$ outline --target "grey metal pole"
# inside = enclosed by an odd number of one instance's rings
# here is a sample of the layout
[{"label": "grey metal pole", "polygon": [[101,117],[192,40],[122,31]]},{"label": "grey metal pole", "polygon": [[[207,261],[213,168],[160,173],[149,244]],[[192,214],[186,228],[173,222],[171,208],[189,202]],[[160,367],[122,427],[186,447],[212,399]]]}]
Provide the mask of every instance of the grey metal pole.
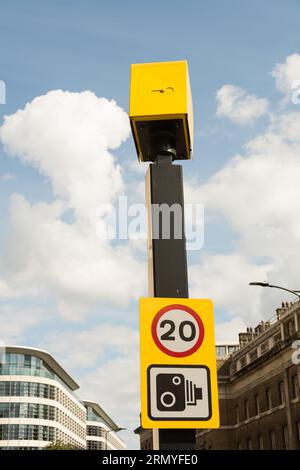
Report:
[{"label": "grey metal pole", "polygon": [[[155,297],[188,298],[188,283],[186,245],[184,227],[184,204],[183,187],[182,166],[172,164],[172,157],[165,156],[157,156],[156,163],[150,164],[146,177],[146,196],[148,211],[148,265],[149,295]],[[159,450],[195,450],[195,429],[159,429]],[[154,225],[157,221],[154,212],[154,205],[161,205],[166,204],[170,209],[174,203],[181,207],[182,218],[181,223],[181,238],[176,238],[174,233],[175,223],[175,216],[170,218],[170,239],[162,239],[162,217],[159,222],[159,238],[154,238]]]}]

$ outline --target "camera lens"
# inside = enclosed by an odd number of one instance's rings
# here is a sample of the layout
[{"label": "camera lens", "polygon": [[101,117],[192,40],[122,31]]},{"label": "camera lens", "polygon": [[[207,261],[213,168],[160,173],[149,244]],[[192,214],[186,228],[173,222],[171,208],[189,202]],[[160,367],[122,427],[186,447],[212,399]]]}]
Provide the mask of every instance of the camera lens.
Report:
[{"label": "camera lens", "polygon": [[165,392],[161,395],[160,399],[163,406],[167,408],[172,407],[173,407],[176,401],[176,398],[174,394],[170,392]]},{"label": "camera lens", "polygon": [[174,376],[172,380],[172,381],[174,385],[179,385],[181,382],[181,378],[178,376]]}]

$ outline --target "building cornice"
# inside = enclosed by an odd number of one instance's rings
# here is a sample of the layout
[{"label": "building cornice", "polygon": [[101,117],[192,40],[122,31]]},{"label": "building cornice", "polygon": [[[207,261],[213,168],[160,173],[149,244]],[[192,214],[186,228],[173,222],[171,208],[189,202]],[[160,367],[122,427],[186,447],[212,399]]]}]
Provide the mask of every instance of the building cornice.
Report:
[{"label": "building cornice", "polygon": [[75,381],[66,371],[54,358],[50,353],[44,350],[39,349],[31,347],[22,346],[16,345],[5,346],[5,351],[9,353],[22,354],[26,354],[38,357],[44,361],[46,365],[50,367],[53,371],[72,391],[79,389],[79,385]]},{"label": "building cornice", "polygon": [[[108,427],[114,431],[118,431],[119,427],[100,406],[98,403],[92,401],[86,400],[81,400],[82,403],[86,406],[91,406],[94,411],[104,422]],[[88,419],[87,421],[87,425],[89,423]]]}]

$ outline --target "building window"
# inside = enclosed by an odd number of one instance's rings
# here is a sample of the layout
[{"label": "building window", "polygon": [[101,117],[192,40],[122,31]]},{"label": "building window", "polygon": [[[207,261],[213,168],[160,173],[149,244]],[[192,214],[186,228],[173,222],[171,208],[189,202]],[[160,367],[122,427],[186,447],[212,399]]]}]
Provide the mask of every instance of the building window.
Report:
[{"label": "building window", "polygon": [[87,435],[90,436],[105,437],[107,433],[107,430],[104,429],[99,426],[93,426],[89,425],[88,427],[87,425]]},{"label": "building window", "polygon": [[0,425],[0,440],[33,440],[54,441],[54,428],[52,427],[36,425],[10,424]]},{"label": "building window", "polygon": [[242,446],[241,442],[238,442],[237,444],[237,448],[238,450],[242,450]]},{"label": "building window", "polygon": [[46,377],[55,379],[57,377],[54,373],[41,359],[34,356],[12,353],[6,353],[5,358],[4,364],[0,365],[0,375],[28,375]]},{"label": "building window", "polygon": [[235,405],[235,420],[236,424],[239,424],[240,420],[239,415],[239,405]]},{"label": "building window", "polygon": [[91,406],[87,406],[86,408],[87,410],[87,420],[90,421],[95,421],[100,422],[104,424],[105,424],[104,420],[97,414]]},{"label": "building window", "polygon": [[24,359],[24,367],[29,368],[31,367],[31,356],[29,355],[25,355],[24,358],[21,359]]},{"label": "building window", "polygon": [[288,322],[288,332],[291,337],[293,335],[295,331],[294,323],[292,320]]},{"label": "building window", "polygon": [[255,397],[255,409],[256,415],[259,415],[260,413],[260,399],[258,394],[256,394]]},{"label": "building window", "polygon": [[299,384],[298,375],[294,375],[293,377],[292,375],[292,395],[293,399],[295,399],[299,397]]},{"label": "building window", "polygon": [[5,418],[9,417],[9,404],[1,404],[0,402],[0,418]]},{"label": "building window", "polygon": [[257,360],[258,352],[257,354],[257,349],[252,350],[249,354],[249,357],[251,362],[255,360],[256,358]]},{"label": "building window", "polygon": [[11,403],[0,403],[0,418],[10,417],[11,418],[34,418],[50,420],[55,420],[55,410],[53,406],[46,405],[42,404],[26,403]]},{"label": "building window", "polygon": [[245,400],[244,403],[244,407],[245,419],[248,420],[250,415],[249,414],[249,400]]},{"label": "building window", "polygon": [[247,357],[246,355],[241,358],[240,359],[240,368],[242,368],[246,366],[247,364]]},{"label": "building window", "polygon": [[281,381],[279,384],[279,403],[280,405],[284,403],[285,403],[285,398],[284,383]]},{"label": "building window", "polygon": [[226,356],[226,346],[216,346],[216,352],[218,357],[222,357]]},{"label": "building window", "polygon": [[29,447],[25,446],[27,447],[17,446],[4,446],[6,447],[1,447],[1,450],[26,450],[30,451],[31,450],[40,450],[40,448],[38,447]]},{"label": "building window", "polygon": [[272,430],[270,432],[270,442],[271,450],[276,450],[276,439],[275,432],[276,431]]},{"label": "building window", "polygon": [[284,449],[287,450],[289,449],[289,441],[288,428],[287,426],[283,426],[282,428],[282,432],[283,438]]},{"label": "building window", "polygon": [[260,450],[264,450],[264,447],[263,436],[261,433],[258,437],[258,449]]},{"label": "building window", "polygon": [[266,401],[267,409],[269,409],[269,411],[272,407],[272,399],[271,388],[267,388],[266,391]]},{"label": "building window", "polygon": [[0,396],[30,396],[35,397],[55,399],[55,387],[51,385],[33,382],[4,381],[0,381]]},{"label": "building window", "polygon": [[10,361],[10,365],[15,366],[19,365],[18,364],[18,355],[13,353],[11,353],[9,357]]},{"label": "building window", "polygon": [[252,450],[252,443],[251,439],[248,439],[247,442],[247,448],[248,450]]},{"label": "building window", "polygon": [[90,450],[105,450],[105,443],[101,442],[93,441],[87,441],[87,448]]},{"label": "building window", "polygon": [[268,340],[264,342],[263,342],[260,347],[261,353],[262,354],[263,354],[269,350],[269,342]]},{"label": "building window", "polygon": [[273,341],[274,345],[280,341],[281,341],[281,332],[277,333],[275,336],[274,334]]}]

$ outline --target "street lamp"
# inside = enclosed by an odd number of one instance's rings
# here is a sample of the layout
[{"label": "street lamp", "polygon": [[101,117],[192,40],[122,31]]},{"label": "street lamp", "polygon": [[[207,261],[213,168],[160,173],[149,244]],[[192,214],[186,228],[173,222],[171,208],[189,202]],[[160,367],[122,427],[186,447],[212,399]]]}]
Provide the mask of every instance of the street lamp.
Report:
[{"label": "street lamp", "polygon": [[300,301],[300,291],[288,289],[284,287],[275,285],[272,285],[266,282],[251,282],[248,284],[252,286],[256,286],[265,287],[274,288],[286,291],[293,294],[297,296]]},{"label": "street lamp", "polygon": [[113,432],[118,432],[124,430],[128,429],[127,428],[121,427],[116,429],[102,430],[105,434],[105,450],[109,450],[107,449],[108,445],[108,441],[107,437],[108,433]]}]

